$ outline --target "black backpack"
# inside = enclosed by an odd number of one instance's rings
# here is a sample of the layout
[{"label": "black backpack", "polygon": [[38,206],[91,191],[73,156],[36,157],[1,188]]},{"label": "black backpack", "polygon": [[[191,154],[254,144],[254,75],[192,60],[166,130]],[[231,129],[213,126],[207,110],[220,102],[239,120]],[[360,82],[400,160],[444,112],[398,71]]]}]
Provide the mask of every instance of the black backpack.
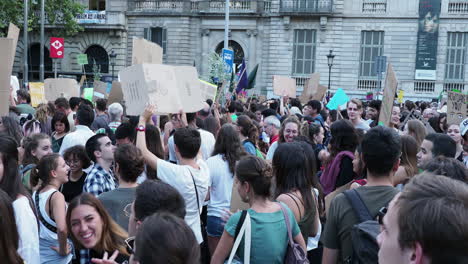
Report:
[{"label": "black backpack", "polygon": [[351,205],[358,219],[358,224],[354,225],[351,231],[351,236],[353,248],[353,255],[347,259],[345,263],[354,264],[373,264],[378,263],[378,255],[379,247],[377,241],[377,237],[380,232],[380,225],[370,213],[356,189],[352,189],[344,192],[343,193]]}]

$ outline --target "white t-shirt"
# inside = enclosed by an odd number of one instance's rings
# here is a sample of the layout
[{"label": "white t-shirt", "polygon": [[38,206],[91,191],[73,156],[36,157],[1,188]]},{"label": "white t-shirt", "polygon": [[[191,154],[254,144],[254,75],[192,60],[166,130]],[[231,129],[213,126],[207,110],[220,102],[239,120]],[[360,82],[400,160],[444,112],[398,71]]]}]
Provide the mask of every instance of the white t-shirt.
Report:
[{"label": "white t-shirt", "polygon": [[[200,133],[201,139],[201,144],[200,149],[202,153],[203,159],[205,161],[211,156],[214,149],[215,141],[216,141],[212,133],[209,132],[202,129],[197,129]],[[168,143],[169,149],[169,160],[174,162],[178,162],[176,156],[175,151],[175,147],[174,138],[172,135],[169,139]]]},{"label": "white t-shirt", "polygon": [[[177,189],[184,199],[186,206],[186,212],[185,221],[192,229],[199,243],[203,242],[200,226],[200,215],[204,201],[207,195],[210,179],[210,173],[206,163],[202,160],[198,160],[197,163],[200,167],[199,171],[188,165],[178,165],[159,159],[158,158],[157,167],[157,173],[159,179]],[[194,180],[198,193],[198,199],[199,203],[197,206],[196,190],[194,184]]]},{"label": "white t-shirt", "polygon": [[39,238],[38,223],[36,217],[31,208],[29,202],[28,198],[23,196],[19,198],[12,203],[15,215],[15,219],[19,235],[19,243],[18,252],[26,264],[40,264]]},{"label": "white t-shirt", "polygon": [[76,128],[75,132],[70,133],[65,136],[62,143],[59,153],[61,155],[63,155],[65,151],[69,148],[79,145],[85,146],[85,145],[89,138],[90,138],[95,135],[94,133],[89,127],[81,125],[78,125],[74,128]]},{"label": "white t-shirt", "polygon": [[225,156],[219,153],[218,155],[209,158],[206,162],[208,166],[210,173],[210,187],[210,199],[208,205],[208,209],[207,214],[211,216],[222,217],[224,214],[224,209],[229,210],[230,208],[231,199],[233,184],[233,173],[230,172],[228,162],[222,158]]},{"label": "white t-shirt", "polygon": [[278,146],[278,141],[275,141],[269,148],[269,149],[266,156],[266,160],[272,160],[275,152]]}]

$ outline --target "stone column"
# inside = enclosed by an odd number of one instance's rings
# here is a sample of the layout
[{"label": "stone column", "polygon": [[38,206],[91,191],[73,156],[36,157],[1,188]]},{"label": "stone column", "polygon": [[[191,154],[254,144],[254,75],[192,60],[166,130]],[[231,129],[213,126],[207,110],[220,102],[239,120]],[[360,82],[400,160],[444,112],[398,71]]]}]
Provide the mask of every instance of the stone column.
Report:
[{"label": "stone column", "polygon": [[258,33],[258,31],[256,30],[247,30],[247,32],[246,33],[249,38],[249,43],[248,52],[245,53],[249,55],[248,56],[246,59],[246,62],[248,66],[248,71],[250,72],[258,61],[256,57],[256,37]]},{"label": "stone column", "polygon": [[209,40],[210,30],[208,29],[202,29],[201,32],[202,38],[202,42],[200,63],[200,67],[201,71],[199,74],[200,75],[205,75],[208,70],[207,66],[208,60],[208,55],[210,54],[209,45]]}]

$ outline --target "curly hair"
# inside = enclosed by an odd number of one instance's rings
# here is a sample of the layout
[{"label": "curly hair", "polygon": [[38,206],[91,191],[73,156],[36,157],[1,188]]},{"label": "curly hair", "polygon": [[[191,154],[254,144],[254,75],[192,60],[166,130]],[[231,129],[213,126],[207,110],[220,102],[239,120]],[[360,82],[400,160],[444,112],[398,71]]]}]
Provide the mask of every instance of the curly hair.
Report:
[{"label": "curly hair", "polygon": [[123,144],[118,147],[115,151],[114,156],[115,162],[119,169],[119,178],[126,182],[136,182],[138,176],[142,174],[144,170],[145,164],[144,159],[141,152],[135,145],[131,144]]}]

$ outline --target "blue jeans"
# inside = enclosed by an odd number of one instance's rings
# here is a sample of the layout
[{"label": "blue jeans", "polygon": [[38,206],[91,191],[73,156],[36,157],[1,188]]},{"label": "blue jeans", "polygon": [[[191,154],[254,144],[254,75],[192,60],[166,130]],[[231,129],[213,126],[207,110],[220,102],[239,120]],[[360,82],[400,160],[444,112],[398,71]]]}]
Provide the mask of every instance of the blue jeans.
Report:
[{"label": "blue jeans", "polygon": [[220,217],[212,216],[208,216],[207,219],[207,225],[206,232],[207,230],[207,235],[213,237],[221,237],[224,230],[224,227],[225,223]]}]

